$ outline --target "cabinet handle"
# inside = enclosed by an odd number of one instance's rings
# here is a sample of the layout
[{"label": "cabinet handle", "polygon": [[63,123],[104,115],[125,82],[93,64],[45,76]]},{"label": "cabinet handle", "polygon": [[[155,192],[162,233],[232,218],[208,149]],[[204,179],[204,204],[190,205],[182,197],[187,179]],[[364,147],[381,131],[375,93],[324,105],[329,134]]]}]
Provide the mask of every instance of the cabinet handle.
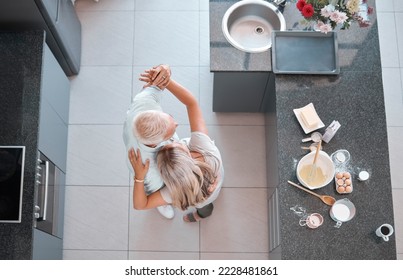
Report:
[{"label": "cabinet handle", "polygon": [[34,217],[37,219],[41,218],[40,217],[40,207],[37,205],[35,205],[35,210]]},{"label": "cabinet handle", "polygon": [[44,199],[43,212],[43,216],[42,220],[45,221],[46,221],[47,212],[48,196],[48,186],[49,168],[49,161],[45,161],[45,194]]},{"label": "cabinet handle", "polygon": [[60,2],[62,1],[58,0],[57,1],[57,9],[55,23],[58,23],[59,19],[60,9]]}]

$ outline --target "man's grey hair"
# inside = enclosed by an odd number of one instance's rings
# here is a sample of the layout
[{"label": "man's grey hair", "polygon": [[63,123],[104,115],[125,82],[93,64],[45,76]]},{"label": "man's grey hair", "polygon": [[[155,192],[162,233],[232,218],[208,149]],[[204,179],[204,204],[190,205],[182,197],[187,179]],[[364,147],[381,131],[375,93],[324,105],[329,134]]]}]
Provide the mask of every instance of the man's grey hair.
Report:
[{"label": "man's grey hair", "polygon": [[146,145],[157,145],[165,140],[166,135],[170,125],[170,122],[166,114],[160,111],[154,110],[148,110],[140,113],[134,118],[133,123],[133,133],[136,138],[142,143]]}]

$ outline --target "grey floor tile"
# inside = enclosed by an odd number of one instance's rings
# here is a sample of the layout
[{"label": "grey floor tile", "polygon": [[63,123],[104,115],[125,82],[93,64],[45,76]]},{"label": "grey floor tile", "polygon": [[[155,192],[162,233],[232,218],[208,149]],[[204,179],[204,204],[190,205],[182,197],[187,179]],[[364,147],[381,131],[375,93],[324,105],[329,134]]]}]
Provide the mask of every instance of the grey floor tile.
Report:
[{"label": "grey floor tile", "polygon": [[400,189],[393,189],[393,193],[392,191],[393,196],[394,216],[395,230],[396,246],[396,250],[398,254],[403,254],[403,188],[398,188]]},{"label": "grey floor tile", "polygon": [[66,260],[127,260],[128,258],[128,251],[105,250],[104,250],[63,250],[63,259]]},{"label": "grey floor tile", "polygon": [[199,0],[189,0],[185,1],[181,0],[172,0],[168,1],[164,0],[154,0],[152,1],[136,1],[136,3],[135,7],[136,11],[192,11],[198,11],[199,9]]},{"label": "grey floor tile", "polygon": [[128,250],[128,225],[129,201],[129,187],[121,187],[115,186],[105,187],[99,186],[95,187],[83,186],[66,186],[66,196],[63,249],[83,249],[106,250]]},{"label": "grey floor tile", "polygon": [[154,251],[150,252],[138,251],[130,251],[129,254],[129,259],[132,260],[199,260],[199,252],[168,252]]},{"label": "grey floor tile", "polygon": [[126,151],[122,137],[123,125],[69,125],[69,133],[66,177],[67,185],[116,185],[127,186],[129,183],[129,172],[126,163]]},{"label": "grey floor tile", "polygon": [[129,10],[133,11],[135,2],[134,0],[101,0],[97,2],[93,0],[76,0],[75,5],[76,10],[79,11],[112,11],[125,10]]},{"label": "grey floor tile", "polygon": [[392,185],[393,189],[403,189],[403,184],[402,186],[403,178],[402,170],[403,156],[403,127],[387,127],[388,135],[389,154],[390,162],[390,167],[391,171]]},{"label": "grey floor tile", "polygon": [[403,91],[403,67],[400,67],[399,69],[400,71],[401,77],[400,81],[401,79],[401,87]]},{"label": "grey floor tile", "polygon": [[70,105],[69,124],[123,124],[125,117],[125,113],[130,103],[132,87],[132,66],[100,66],[96,67],[90,66],[84,66],[80,68],[80,73],[71,80]]},{"label": "grey floor tile", "polygon": [[94,66],[107,65],[131,65],[133,54],[134,22],[134,15],[133,11],[111,11],[89,12],[77,12],[82,26],[82,56],[81,65],[84,66],[90,65]]},{"label": "grey floor tile", "polygon": [[399,67],[399,60],[397,59],[398,55],[398,51],[396,35],[396,27],[393,13],[378,13],[377,17],[378,21],[378,29],[380,46],[381,56],[381,61],[382,67]]},{"label": "grey floor tile", "polygon": [[267,198],[267,189],[229,188],[223,188],[218,198],[214,204],[214,211],[212,216],[201,222],[200,239],[202,253],[210,253],[214,252],[221,253],[268,253],[268,221]]},{"label": "grey floor tile", "polygon": [[210,39],[209,18],[209,12],[207,11],[203,11],[205,12],[200,12],[200,62],[199,66],[209,66],[210,64]]},{"label": "grey floor tile", "polygon": [[382,73],[384,93],[385,103],[386,118],[388,126],[403,126],[403,93],[400,69],[398,68],[382,68]]},{"label": "grey floor tile", "polygon": [[175,252],[199,252],[199,223],[194,223],[190,224],[186,223],[182,220],[183,212],[175,208],[175,217],[171,220],[164,218],[156,209],[144,210],[137,210],[131,209],[130,213],[129,232],[129,247],[130,251],[152,251]]},{"label": "grey floor tile", "polygon": [[[403,1],[399,0],[393,0],[394,3],[393,6],[395,12],[403,12]],[[384,0],[377,0],[377,4],[379,2],[386,2],[385,4],[389,2],[391,0],[382,1]]]},{"label": "grey floor tile", "polygon": [[134,49],[134,56],[133,65],[156,65],[162,63],[166,63],[172,66],[195,66],[199,65],[199,13],[195,11],[171,12],[173,11],[158,11],[154,12],[146,11],[135,11],[135,28]]},{"label": "grey floor tile", "polygon": [[143,65],[137,66],[139,65],[134,65],[132,68],[132,78],[133,76],[132,83],[132,89],[131,98],[132,98],[139,92],[140,92],[145,84],[145,83],[140,81],[139,78],[140,78],[140,74],[144,72],[145,70],[150,69],[154,66],[156,66],[163,62],[161,62],[157,64],[151,64]]},{"label": "grey floor tile", "polygon": [[201,0],[199,1],[200,5],[200,11],[209,11],[209,0]]},{"label": "grey floor tile", "polygon": [[266,175],[266,163],[265,140],[264,126],[208,126],[210,138],[214,140],[221,153],[222,158],[225,171],[224,187],[239,188],[248,188],[252,187],[267,188]]},{"label": "grey floor tile", "polygon": [[399,66],[402,67],[403,67],[403,10],[400,12],[396,12],[395,14],[396,30],[397,42],[398,46],[398,50]]},{"label": "grey floor tile", "polygon": [[268,253],[201,253],[201,259],[204,260],[267,260],[268,258]]},{"label": "grey floor tile", "polygon": [[399,1],[401,0],[376,0],[376,12],[394,11],[394,1],[400,2]]}]

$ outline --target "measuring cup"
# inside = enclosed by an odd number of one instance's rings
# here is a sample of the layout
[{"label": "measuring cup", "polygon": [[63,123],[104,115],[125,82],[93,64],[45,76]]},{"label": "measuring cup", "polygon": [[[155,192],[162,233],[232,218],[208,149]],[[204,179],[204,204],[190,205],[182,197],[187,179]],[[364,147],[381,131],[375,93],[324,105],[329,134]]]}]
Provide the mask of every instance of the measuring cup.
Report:
[{"label": "measuring cup", "polygon": [[311,214],[305,218],[302,218],[299,222],[300,225],[302,226],[306,226],[310,228],[314,229],[322,225],[324,218],[323,220],[323,216],[318,213],[313,213]]},{"label": "measuring cup", "polygon": [[312,141],[316,143],[320,142],[322,139],[322,134],[318,132],[315,132],[311,134],[311,137],[306,138],[302,139],[302,142],[305,142]]}]

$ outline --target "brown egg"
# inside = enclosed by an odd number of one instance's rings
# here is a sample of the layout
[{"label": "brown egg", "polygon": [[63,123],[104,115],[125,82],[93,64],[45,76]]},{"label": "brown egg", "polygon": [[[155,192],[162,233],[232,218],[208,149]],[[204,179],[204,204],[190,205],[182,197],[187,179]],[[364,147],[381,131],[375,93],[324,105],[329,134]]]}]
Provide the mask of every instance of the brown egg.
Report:
[{"label": "brown egg", "polygon": [[342,186],[339,186],[337,189],[338,192],[340,193],[344,193],[346,190],[346,188]]},{"label": "brown egg", "polygon": [[344,180],[340,179],[337,180],[337,185],[342,186],[344,184]]},{"label": "brown egg", "polygon": [[343,177],[343,173],[339,172],[337,174],[336,172],[336,177],[337,179],[341,179]]},{"label": "brown egg", "polygon": [[351,180],[350,179],[346,179],[345,182],[346,185],[351,185]]},{"label": "brown egg", "polygon": [[352,187],[351,186],[347,186],[346,185],[345,190],[347,193],[351,193],[352,191]]},{"label": "brown egg", "polygon": [[349,179],[351,176],[352,175],[348,172],[344,172],[343,175],[346,179]]}]

